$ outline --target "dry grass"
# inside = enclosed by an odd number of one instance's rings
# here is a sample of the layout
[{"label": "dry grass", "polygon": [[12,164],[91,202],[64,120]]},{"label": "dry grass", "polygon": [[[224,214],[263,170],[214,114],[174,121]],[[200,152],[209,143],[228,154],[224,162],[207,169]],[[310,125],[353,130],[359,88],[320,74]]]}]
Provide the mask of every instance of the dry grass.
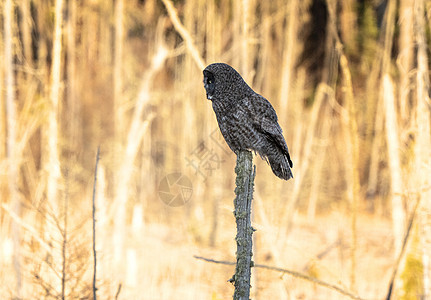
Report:
[{"label": "dry grass", "polygon": [[[430,148],[429,77],[429,0],[415,0],[414,10],[403,0],[388,7],[380,23],[372,1],[243,1],[157,0],[138,1],[1,1],[0,60],[5,62],[0,68],[0,299],[92,298],[92,188],[96,148],[100,145],[101,157],[99,164],[96,203],[98,297],[106,299],[146,299],[226,299],[232,296],[233,287],[227,282],[235,268],[196,260],[193,255],[233,261],[235,256],[233,198],[235,158],[222,139],[202,85],[202,67],[217,60],[232,64],[254,89],[269,99],[277,111],[293,158],[295,179],[285,183],[273,175],[267,164],[256,157],[257,172],[254,206],[255,262],[297,271],[341,287],[365,299],[384,299],[405,229],[401,228],[417,203],[429,193]],[[268,270],[255,269],[252,299],[345,299],[344,295],[301,279]],[[406,256],[425,270],[419,273],[403,261],[395,287],[395,298],[426,295],[426,259],[430,239],[429,204],[422,200],[420,222],[422,230],[414,230],[414,243],[409,239]],[[173,187],[172,194],[185,195],[186,203],[180,197],[168,206],[162,183],[183,174],[186,188]],[[385,94],[382,79],[386,73],[395,87]],[[387,152],[395,147],[399,153],[393,156]],[[399,161],[390,164],[391,156]]]}]

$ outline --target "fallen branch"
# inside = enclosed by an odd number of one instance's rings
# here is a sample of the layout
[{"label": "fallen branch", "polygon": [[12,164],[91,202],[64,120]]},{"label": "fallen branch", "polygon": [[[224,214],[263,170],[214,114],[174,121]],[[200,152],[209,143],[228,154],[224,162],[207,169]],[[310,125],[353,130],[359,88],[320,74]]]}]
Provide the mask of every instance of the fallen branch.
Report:
[{"label": "fallen branch", "polygon": [[[279,272],[288,274],[297,278],[312,282],[316,284],[336,291],[352,299],[360,300],[364,299],[350,292],[345,290],[340,287],[323,281],[313,277],[308,276],[299,272],[294,271],[277,267],[270,266],[261,264],[254,264],[253,267],[258,268],[266,269]],[[194,258],[205,261],[218,264],[231,265],[236,265],[235,262],[215,260],[199,256],[194,256]]]}]

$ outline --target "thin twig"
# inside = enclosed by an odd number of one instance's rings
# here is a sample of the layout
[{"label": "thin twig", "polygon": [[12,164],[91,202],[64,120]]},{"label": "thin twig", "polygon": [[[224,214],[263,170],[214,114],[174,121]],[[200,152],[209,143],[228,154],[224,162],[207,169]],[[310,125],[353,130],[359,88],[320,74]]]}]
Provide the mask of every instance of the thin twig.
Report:
[{"label": "thin twig", "polygon": [[187,48],[198,67],[202,70],[206,67],[204,61],[200,55],[198,50],[194,44],[191,35],[183,25],[179,19],[176,10],[171,1],[167,0],[161,0],[165,6],[167,10],[171,20],[176,30],[184,40]]},{"label": "thin twig", "polygon": [[62,300],[66,299],[65,298],[66,284],[66,272],[67,242],[67,238],[68,216],[68,211],[69,189],[69,183],[70,185],[69,176],[69,171],[70,170],[66,169],[65,176],[66,182],[66,186],[64,202],[64,214],[63,233],[62,254],[62,283],[61,296]]},{"label": "thin twig", "polygon": [[402,246],[392,273],[391,279],[389,283],[388,291],[387,295],[385,299],[390,300],[392,296],[394,284],[402,259],[404,256],[407,247],[406,247],[413,227],[414,221],[416,218],[417,213],[419,206],[421,198],[420,197],[417,201],[413,211],[409,220],[407,230],[403,240]]},{"label": "thin twig", "polygon": [[[336,291],[352,299],[364,299],[350,292],[345,290],[340,287],[323,281],[313,277],[308,276],[299,272],[294,271],[277,267],[270,266],[261,264],[253,264],[255,265],[252,267],[266,269],[279,272],[285,273],[304,280],[312,282],[316,284]],[[202,260],[213,263],[228,265],[235,265],[235,262],[215,260],[199,256],[194,256],[194,258]]]},{"label": "thin twig", "polygon": [[97,172],[100,154],[100,145],[97,150],[94,178],[93,190],[92,205],[92,210],[93,232],[93,252],[94,262],[93,283],[93,299],[96,300],[97,298],[96,293],[97,289],[96,284],[96,272],[97,268],[96,247],[96,220],[95,215],[96,211],[95,200],[96,194]]},{"label": "thin twig", "polygon": [[[231,265],[236,265],[236,263],[234,262],[229,261],[217,260],[212,259],[199,256],[194,255],[193,257],[197,259],[202,260],[209,262],[218,264]],[[255,264],[254,266],[256,266]]]},{"label": "thin twig", "polygon": [[121,282],[118,286],[118,288],[115,296],[115,300],[117,300],[121,291],[122,286]]}]

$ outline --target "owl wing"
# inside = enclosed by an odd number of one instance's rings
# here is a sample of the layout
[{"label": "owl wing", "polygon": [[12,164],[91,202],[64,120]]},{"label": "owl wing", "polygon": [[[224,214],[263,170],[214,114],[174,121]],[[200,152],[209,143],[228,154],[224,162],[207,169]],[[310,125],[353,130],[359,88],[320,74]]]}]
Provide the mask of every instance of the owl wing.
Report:
[{"label": "owl wing", "polygon": [[278,123],[278,118],[274,109],[269,101],[260,95],[256,94],[253,98],[251,102],[254,109],[254,123],[256,127],[262,132],[280,148],[287,155],[289,162],[289,164],[292,168],[292,161],[291,161],[287,145],[283,136],[281,127]]},{"label": "owl wing", "polygon": [[253,107],[254,112],[253,116],[254,122],[263,132],[272,136],[277,136],[282,135],[282,130],[278,123],[278,119],[276,113],[274,109],[268,100],[263,97],[259,95],[255,95],[251,102]]}]

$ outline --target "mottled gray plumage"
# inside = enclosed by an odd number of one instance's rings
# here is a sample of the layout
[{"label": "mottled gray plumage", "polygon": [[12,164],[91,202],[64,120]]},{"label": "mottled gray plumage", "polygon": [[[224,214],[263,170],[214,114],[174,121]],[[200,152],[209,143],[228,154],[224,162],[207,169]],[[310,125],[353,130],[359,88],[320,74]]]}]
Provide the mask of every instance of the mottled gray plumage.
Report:
[{"label": "mottled gray plumage", "polygon": [[252,150],[258,152],[261,157],[269,163],[274,174],[279,177],[286,180],[293,178],[291,167],[293,166],[285,140],[282,134],[282,130],[278,123],[278,119],[275,111],[270,102],[260,95],[256,93],[250,88],[237,71],[228,65],[223,63],[216,63],[207,66],[203,72],[204,76],[204,86],[206,90],[207,98],[212,101],[212,105],[222,134],[231,150],[236,153],[240,150]]}]

